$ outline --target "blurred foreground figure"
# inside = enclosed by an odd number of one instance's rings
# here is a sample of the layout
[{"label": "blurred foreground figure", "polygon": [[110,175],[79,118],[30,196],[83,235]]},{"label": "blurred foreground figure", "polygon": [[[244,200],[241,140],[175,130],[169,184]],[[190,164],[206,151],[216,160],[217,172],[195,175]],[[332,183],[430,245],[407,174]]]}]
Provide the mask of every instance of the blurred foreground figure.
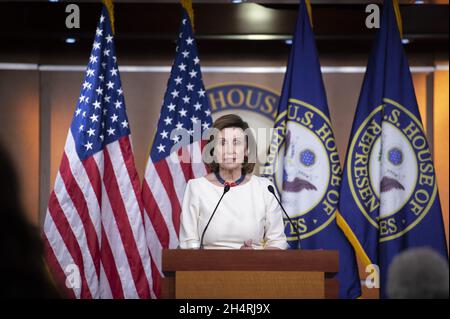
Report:
[{"label": "blurred foreground figure", "polygon": [[0,145],[0,235],[0,274],[1,278],[0,293],[0,298],[56,298],[61,297],[53,285],[47,273],[43,259],[43,248],[38,229],[29,224],[23,211],[20,201],[18,181],[13,165],[4,148]]},{"label": "blurred foreground figure", "polygon": [[393,261],[389,269],[388,278],[387,291],[390,299],[445,299],[449,297],[449,276],[448,261],[439,254],[432,250],[427,248],[418,248],[406,251],[398,255]]}]

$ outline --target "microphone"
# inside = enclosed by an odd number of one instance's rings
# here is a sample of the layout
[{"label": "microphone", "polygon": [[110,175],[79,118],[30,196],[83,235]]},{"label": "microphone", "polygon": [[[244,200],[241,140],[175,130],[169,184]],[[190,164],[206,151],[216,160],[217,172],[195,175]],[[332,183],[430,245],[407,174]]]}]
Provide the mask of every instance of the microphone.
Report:
[{"label": "microphone", "polygon": [[203,249],[203,241],[205,233],[220,203],[225,194],[229,191],[231,186],[227,183],[225,183],[223,194],[221,196],[213,212],[210,217],[206,226],[202,233],[200,244],[200,248],[198,249]]},{"label": "microphone", "polygon": [[268,187],[267,188],[270,193],[272,193],[275,198],[279,204],[282,209],[283,212],[293,227],[295,229],[298,240],[298,249],[301,249],[301,246],[300,237],[297,225],[293,223],[293,222],[285,210],[281,202],[278,198],[275,193],[274,187],[272,185],[268,185]]}]

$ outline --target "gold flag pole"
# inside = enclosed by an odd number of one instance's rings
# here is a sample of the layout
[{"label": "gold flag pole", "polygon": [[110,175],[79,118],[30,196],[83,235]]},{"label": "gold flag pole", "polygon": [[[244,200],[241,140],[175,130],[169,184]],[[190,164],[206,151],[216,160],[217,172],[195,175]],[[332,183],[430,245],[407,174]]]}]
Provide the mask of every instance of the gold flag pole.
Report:
[{"label": "gold flag pole", "polygon": [[192,0],[180,0],[181,4],[187,12],[189,16],[191,23],[193,31],[194,29],[194,16],[192,4]]},{"label": "gold flag pole", "polygon": [[108,11],[110,18],[112,31],[114,35],[115,34],[114,21],[114,7],[113,0],[102,0],[103,3],[106,7]]},{"label": "gold flag pole", "polygon": [[310,22],[311,27],[313,27],[312,11],[311,4],[310,5],[310,0],[305,0],[306,5]]},{"label": "gold flag pole", "polygon": [[403,38],[403,34],[402,19],[399,6],[398,0],[393,0],[393,5],[396,18],[400,35],[401,38]]}]

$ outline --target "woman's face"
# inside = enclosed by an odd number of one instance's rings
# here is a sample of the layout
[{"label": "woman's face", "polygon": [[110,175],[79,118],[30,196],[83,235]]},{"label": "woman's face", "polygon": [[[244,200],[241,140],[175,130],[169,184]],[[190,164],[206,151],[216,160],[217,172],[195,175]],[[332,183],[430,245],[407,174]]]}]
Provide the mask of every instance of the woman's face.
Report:
[{"label": "woman's face", "polygon": [[216,162],[218,163],[220,168],[230,170],[241,168],[244,161],[244,156],[248,155],[247,154],[246,147],[246,141],[244,132],[241,128],[232,127],[223,129],[218,133],[217,137],[217,141],[214,153]]}]

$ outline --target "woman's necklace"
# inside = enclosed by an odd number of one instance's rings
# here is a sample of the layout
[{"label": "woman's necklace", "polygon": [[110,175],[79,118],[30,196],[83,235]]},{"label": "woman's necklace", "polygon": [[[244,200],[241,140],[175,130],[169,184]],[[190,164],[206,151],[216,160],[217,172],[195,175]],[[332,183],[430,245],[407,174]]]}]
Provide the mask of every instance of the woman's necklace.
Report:
[{"label": "woman's necklace", "polygon": [[245,173],[241,175],[242,176],[235,181],[229,182],[227,182],[220,176],[219,172],[214,172],[215,175],[218,181],[223,185],[226,183],[231,187],[239,185],[244,179],[245,179],[246,175]]}]

